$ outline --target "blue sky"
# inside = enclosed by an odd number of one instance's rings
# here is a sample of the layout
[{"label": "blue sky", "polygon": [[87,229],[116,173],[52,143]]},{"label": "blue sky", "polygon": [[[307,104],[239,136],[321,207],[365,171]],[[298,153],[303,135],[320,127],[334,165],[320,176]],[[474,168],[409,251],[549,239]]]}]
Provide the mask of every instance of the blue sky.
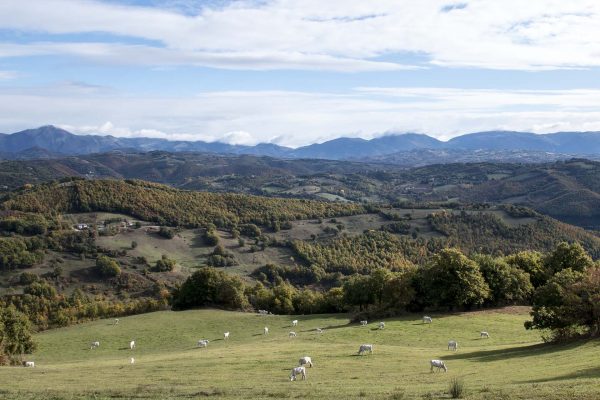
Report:
[{"label": "blue sky", "polygon": [[467,1],[429,0],[327,0],[196,1],[190,0],[49,0],[30,2],[8,0],[0,2],[0,132],[8,133],[45,124],[59,125],[79,134],[108,134],[131,137],[144,136],[250,144],[272,142],[293,147],[343,136],[370,138],[389,133],[418,132],[445,139],[467,132],[502,129],[540,132],[600,130],[600,5],[596,0],[556,1],[485,0]]}]

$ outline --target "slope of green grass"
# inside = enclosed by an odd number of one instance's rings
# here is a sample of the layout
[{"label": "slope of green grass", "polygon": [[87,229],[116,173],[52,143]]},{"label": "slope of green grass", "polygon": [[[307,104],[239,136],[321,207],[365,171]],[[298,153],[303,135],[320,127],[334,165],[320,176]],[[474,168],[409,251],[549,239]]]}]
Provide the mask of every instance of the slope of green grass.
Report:
[{"label": "slope of green grass", "polygon": [[[119,325],[104,320],[46,332],[36,335],[40,350],[28,359],[36,360],[36,368],[0,367],[0,398],[22,399],[189,398],[304,398],[313,399],[346,398],[398,399],[405,398],[448,398],[447,390],[451,378],[458,377],[464,380],[470,399],[595,398],[600,397],[600,369],[597,358],[600,342],[592,341],[561,345],[542,345],[537,333],[523,330],[523,322],[527,317],[526,309],[505,309],[492,311],[447,315],[435,315],[432,325],[421,325],[419,314],[386,320],[386,328],[378,331],[375,320],[366,327],[350,324],[346,315],[304,316],[267,316],[210,310],[154,313],[122,318]],[[303,355],[312,356],[315,366],[309,369],[307,381],[289,382],[289,371]],[[445,359],[449,368],[449,373],[429,373],[428,360],[433,358]],[[356,356],[358,346],[363,343],[374,343],[374,355]],[[460,347],[456,353],[446,350],[448,339],[456,339]],[[201,337],[211,340],[207,349],[196,348],[196,343]],[[485,329],[491,333],[491,339],[480,339],[478,332]],[[89,350],[89,343],[95,340],[102,342],[99,349]],[[137,349],[129,350],[127,346],[131,339],[136,339]],[[221,340],[224,330],[232,333],[229,341]],[[299,327],[291,328],[290,320],[299,319]],[[261,334],[264,326],[271,328],[268,337]],[[299,333],[297,338],[288,338],[290,329]],[[315,332],[316,327],[326,328],[321,336]],[[133,355],[135,364],[128,363]]]}]

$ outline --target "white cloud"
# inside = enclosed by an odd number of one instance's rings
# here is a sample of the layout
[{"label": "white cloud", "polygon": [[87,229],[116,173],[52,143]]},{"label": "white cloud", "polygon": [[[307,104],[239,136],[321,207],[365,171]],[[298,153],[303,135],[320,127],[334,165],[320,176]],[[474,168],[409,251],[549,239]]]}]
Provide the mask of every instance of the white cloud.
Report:
[{"label": "white cloud", "polygon": [[[123,37],[122,43],[45,43],[15,45],[9,50],[6,43],[0,51],[4,56],[47,53],[67,54],[113,62],[135,62],[153,65],[184,64],[231,68],[271,69],[282,68],[352,71],[401,69],[408,66],[380,61],[381,57],[409,53],[425,54],[433,65],[526,70],[562,68],[581,68],[600,66],[600,2],[593,0],[539,0],[533,1],[511,0],[471,0],[458,3],[450,0],[336,0],[295,0],[237,1],[217,7],[204,6],[197,15],[184,15],[169,8],[137,7],[86,0],[46,0],[34,2],[0,1],[0,25],[4,29],[53,34],[73,34],[95,32],[105,32]],[[126,44],[125,36],[151,41],[137,47]],[[126,57],[127,51],[133,51],[132,56]]]},{"label": "white cloud", "polygon": [[0,70],[0,80],[11,80],[16,79],[19,75],[17,72],[13,71],[4,70]]},{"label": "white cloud", "polygon": [[542,133],[565,130],[600,130],[600,112],[594,105],[600,103],[600,90],[516,90],[510,91],[449,88],[359,88],[349,94],[313,93],[282,91],[250,91],[206,92],[187,97],[132,96],[102,91],[92,92],[65,92],[58,86],[35,93],[29,90],[13,89],[0,92],[0,131],[9,132],[40,125],[55,124],[81,134],[97,133],[128,137],[156,137],[172,139],[218,141],[242,144],[254,144],[260,142],[272,142],[289,146],[299,146],[343,136],[371,138],[386,132],[418,132],[445,139],[464,133],[497,129],[527,131]]}]

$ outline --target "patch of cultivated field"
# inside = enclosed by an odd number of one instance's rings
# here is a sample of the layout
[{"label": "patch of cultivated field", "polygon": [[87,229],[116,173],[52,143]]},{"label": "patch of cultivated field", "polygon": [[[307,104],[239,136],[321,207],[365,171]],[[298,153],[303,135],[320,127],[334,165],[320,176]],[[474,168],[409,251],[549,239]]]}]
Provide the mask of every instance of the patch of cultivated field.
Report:
[{"label": "patch of cultivated field", "polygon": [[[562,345],[541,344],[538,333],[523,330],[523,323],[527,318],[527,308],[512,308],[492,311],[433,316],[432,325],[422,325],[419,314],[386,320],[386,329],[377,330],[377,321],[371,321],[367,327],[350,324],[346,315],[292,316],[271,316],[210,310],[154,313],[122,318],[119,325],[103,320],[36,334],[40,349],[28,359],[35,360],[36,368],[0,367],[0,398],[21,399],[109,399],[150,398],[163,399],[212,397],[225,399],[292,398],[315,399],[377,399],[448,398],[447,390],[451,378],[463,379],[469,399],[596,399],[600,397],[599,340]],[[314,367],[308,369],[308,381],[290,382],[288,378],[291,368],[305,355],[313,357]],[[444,359],[450,370],[446,373],[430,373],[428,361],[433,358]],[[374,344],[373,355],[357,356],[358,346],[364,343]],[[456,339],[460,345],[457,352],[447,351],[448,339]],[[209,348],[196,348],[198,339],[210,339]],[[479,339],[479,330],[489,330],[491,339]],[[96,340],[101,342],[99,349],[90,350],[89,343]],[[134,338],[138,346],[130,351],[127,345]],[[288,338],[288,332],[293,329],[299,334],[296,338]],[[222,340],[224,331],[231,331],[229,341]],[[290,328],[292,319],[299,319],[299,326]],[[315,332],[317,326],[326,329],[322,335]],[[268,336],[262,334],[265,325],[271,330]],[[130,364],[130,357],[134,357],[135,364]]]}]

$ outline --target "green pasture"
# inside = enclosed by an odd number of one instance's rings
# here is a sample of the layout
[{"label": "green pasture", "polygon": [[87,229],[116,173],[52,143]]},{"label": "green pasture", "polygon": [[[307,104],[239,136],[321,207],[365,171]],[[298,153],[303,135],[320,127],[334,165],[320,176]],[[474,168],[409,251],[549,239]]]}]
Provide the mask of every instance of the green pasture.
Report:
[{"label": "green pasture", "polygon": [[[524,330],[523,323],[528,317],[526,308],[510,308],[489,311],[443,315],[433,314],[433,324],[422,324],[418,314],[385,320],[386,328],[380,331],[375,320],[365,327],[350,322],[347,315],[271,316],[211,310],[197,310],[181,312],[166,311],[122,318],[117,326],[109,319],[38,333],[39,350],[26,359],[35,361],[36,368],[0,367],[0,398],[15,399],[196,399],[209,397],[223,399],[299,398],[304,399],[430,399],[449,398],[448,387],[452,377],[464,381],[467,399],[600,399],[600,341],[583,341],[560,345],[542,344],[539,333]],[[315,366],[309,369],[307,381],[289,382],[290,369],[305,355],[312,356]],[[429,359],[445,359],[449,369],[447,373],[429,373]],[[374,344],[373,355],[357,356],[358,346],[364,343]],[[447,351],[448,339],[456,339],[460,345],[457,352]],[[210,339],[208,348],[196,348],[198,339]],[[479,339],[480,330],[488,330],[491,339]],[[90,350],[90,341],[101,341],[99,349]],[[138,346],[132,351],[127,345],[134,338]],[[231,334],[229,341],[222,340],[225,330]],[[292,319],[299,319],[298,327],[291,328]],[[295,338],[287,337],[291,329],[299,335]],[[262,334],[265,325],[271,330],[268,336]],[[317,327],[325,329],[321,335],[316,332]]]}]

